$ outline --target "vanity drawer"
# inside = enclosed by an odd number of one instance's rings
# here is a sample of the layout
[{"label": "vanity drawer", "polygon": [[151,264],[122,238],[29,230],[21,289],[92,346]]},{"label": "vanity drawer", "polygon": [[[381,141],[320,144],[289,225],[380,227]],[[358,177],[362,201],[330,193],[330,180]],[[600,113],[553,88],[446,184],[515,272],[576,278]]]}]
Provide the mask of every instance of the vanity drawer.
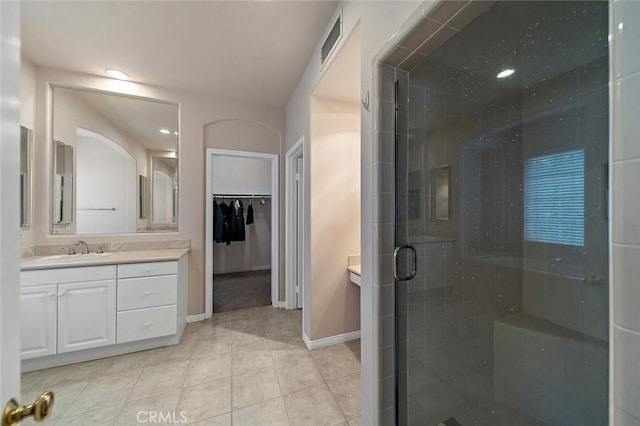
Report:
[{"label": "vanity drawer", "polygon": [[42,270],[24,271],[20,273],[20,282],[21,286],[27,286],[47,284],[69,283],[108,280],[116,278],[116,265],[109,265],[107,266],[73,267],[67,268],[55,268]]},{"label": "vanity drawer", "polygon": [[118,278],[124,278],[139,277],[163,275],[177,274],[177,262],[173,261],[167,262],[152,262],[144,263],[124,264],[118,265]]},{"label": "vanity drawer", "polygon": [[176,305],[126,311],[117,313],[117,343],[123,343],[147,339],[176,334],[177,330],[177,325],[176,321],[177,313]]},{"label": "vanity drawer", "polygon": [[177,275],[163,275],[159,276],[118,279],[117,311],[120,311],[175,304],[177,300]]}]

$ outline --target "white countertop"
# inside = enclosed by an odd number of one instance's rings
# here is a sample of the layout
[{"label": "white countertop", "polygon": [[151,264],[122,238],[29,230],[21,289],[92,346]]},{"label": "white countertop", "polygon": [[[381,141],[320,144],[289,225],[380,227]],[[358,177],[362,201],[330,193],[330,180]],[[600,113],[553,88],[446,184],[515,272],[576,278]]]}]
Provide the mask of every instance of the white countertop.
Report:
[{"label": "white countertop", "polygon": [[349,273],[350,272],[351,272],[359,276],[361,276],[361,265],[350,265],[352,266],[348,266]]},{"label": "white countertop", "polygon": [[166,249],[144,250],[113,252],[108,256],[97,258],[91,258],[86,260],[55,262],[38,262],[37,259],[48,256],[36,256],[21,259],[21,269],[22,271],[58,268],[68,268],[88,266],[148,262],[171,261],[178,260],[188,253],[189,249],[183,248],[181,249]]}]

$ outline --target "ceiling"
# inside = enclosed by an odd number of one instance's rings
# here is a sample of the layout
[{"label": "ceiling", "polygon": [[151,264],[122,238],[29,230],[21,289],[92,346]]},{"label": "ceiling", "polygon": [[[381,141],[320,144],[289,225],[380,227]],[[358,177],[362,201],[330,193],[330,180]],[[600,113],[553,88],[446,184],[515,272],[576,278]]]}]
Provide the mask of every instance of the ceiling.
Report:
[{"label": "ceiling", "polygon": [[267,106],[285,107],[297,84],[336,7],[337,1],[318,1],[222,1],[200,2],[163,1],[153,2],[123,1],[94,2],[60,1],[35,1],[21,2],[22,20],[22,48],[24,54],[37,65],[103,76],[105,68],[112,67],[128,73],[132,80],[147,84],[178,89]]}]

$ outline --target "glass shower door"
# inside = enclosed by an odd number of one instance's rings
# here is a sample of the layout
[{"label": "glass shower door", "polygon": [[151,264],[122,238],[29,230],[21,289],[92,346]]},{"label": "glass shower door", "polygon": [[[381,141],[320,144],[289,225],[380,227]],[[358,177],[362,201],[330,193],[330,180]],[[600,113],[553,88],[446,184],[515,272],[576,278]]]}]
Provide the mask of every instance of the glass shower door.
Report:
[{"label": "glass shower door", "polygon": [[607,2],[497,2],[409,71],[396,68],[396,277],[397,416],[399,425],[606,425],[608,421],[608,222],[607,218],[608,156],[608,23]]}]

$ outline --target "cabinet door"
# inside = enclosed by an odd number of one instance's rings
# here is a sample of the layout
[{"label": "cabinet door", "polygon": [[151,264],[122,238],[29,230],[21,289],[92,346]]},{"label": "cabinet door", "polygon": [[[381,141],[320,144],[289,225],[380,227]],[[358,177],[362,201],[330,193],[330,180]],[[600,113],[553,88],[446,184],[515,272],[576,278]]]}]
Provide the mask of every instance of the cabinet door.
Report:
[{"label": "cabinet door", "polygon": [[21,288],[20,293],[20,324],[21,346],[21,358],[26,359],[56,354],[57,289],[57,285],[45,285],[25,288]]},{"label": "cabinet door", "polygon": [[69,284],[59,284],[58,289],[58,353],[80,350],[108,345],[115,343],[116,310],[116,280],[103,280],[101,281],[84,282]]}]

